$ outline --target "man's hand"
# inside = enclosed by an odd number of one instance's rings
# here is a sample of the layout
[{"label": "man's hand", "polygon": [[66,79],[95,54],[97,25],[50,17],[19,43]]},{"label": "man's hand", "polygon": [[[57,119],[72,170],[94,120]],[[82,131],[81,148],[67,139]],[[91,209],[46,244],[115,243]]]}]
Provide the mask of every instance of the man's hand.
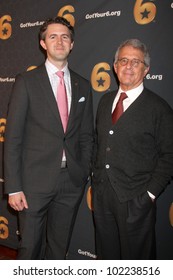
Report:
[{"label": "man's hand", "polygon": [[9,205],[15,210],[18,211],[22,211],[25,207],[27,210],[28,206],[25,196],[23,192],[18,192],[20,193],[10,195],[8,201]]}]

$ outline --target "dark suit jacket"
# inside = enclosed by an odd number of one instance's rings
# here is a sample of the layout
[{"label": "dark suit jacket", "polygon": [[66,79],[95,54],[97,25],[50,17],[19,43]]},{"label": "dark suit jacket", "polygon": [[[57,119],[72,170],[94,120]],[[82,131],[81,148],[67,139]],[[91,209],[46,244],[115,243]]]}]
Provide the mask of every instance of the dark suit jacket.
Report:
[{"label": "dark suit jacket", "polygon": [[5,135],[5,189],[6,193],[21,191],[37,193],[46,193],[51,191],[55,187],[57,178],[59,174],[63,149],[65,150],[69,172],[74,185],[81,187],[86,184],[90,171],[90,164],[93,142],[93,117],[92,96],[89,82],[77,74],[70,70],[72,91],[72,101],[71,108],[67,130],[65,134],[64,133],[59,113],[54,95],[49,80],[46,70],[45,65],[42,65],[31,71],[18,75],[12,91]]},{"label": "dark suit jacket", "polygon": [[132,199],[139,194],[148,190],[157,197],[170,181],[173,174],[173,111],[167,103],[160,97],[145,88],[142,93],[123,114],[115,125],[112,125],[111,116],[112,104],[117,92],[106,93],[101,99],[98,108],[96,120],[96,156],[94,161],[93,176],[93,187],[97,187],[105,178],[105,171],[120,200],[125,201]]}]

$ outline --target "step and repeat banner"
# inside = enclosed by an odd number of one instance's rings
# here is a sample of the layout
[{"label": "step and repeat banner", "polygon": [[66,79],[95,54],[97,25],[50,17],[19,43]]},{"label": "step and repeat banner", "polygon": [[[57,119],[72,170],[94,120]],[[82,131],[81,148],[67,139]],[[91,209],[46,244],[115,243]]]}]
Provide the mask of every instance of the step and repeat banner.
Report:
[{"label": "step and repeat banner", "polygon": [[[148,47],[151,55],[151,68],[145,79],[145,86],[161,96],[173,107],[173,92],[172,88],[173,72],[173,38],[172,34],[173,22],[173,0],[75,0],[1,0],[0,3],[0,245],[4,245],[13,248],[17,247],[19,234],[17,216],[15,212],[8,207],[7,198],[3,192],[4,179],[3,176],[3,155],[4,135],[6,123],[7,109],[12,86],[15,80],[16,74],[25,71],[29,71],[34,67],[36,67],[44,61],[44,56],[39,46],[38,36],[39,28],[47,18],[53,17],[59,15],[68,19],[75,28],[75,43],[74,48],[69,59],[69,64],[72,69],[91,81],[94,105],[94,115],[96,112],[97,106],[101,96],[109,91],[117,88],[117,85],[112,66],[115,52],[120,43],[125,40],[131,38],[137,38],[144,42]],[[82,202],[78,214],[68,254],[68,259],[96,259],[95,250],[94,228],[92,215],[91,196],[91,190],[90,185],[88,185]],[[173,184],[170,184],[157,201],[157,221],[156,226],[158,259],[173,259]]]}]

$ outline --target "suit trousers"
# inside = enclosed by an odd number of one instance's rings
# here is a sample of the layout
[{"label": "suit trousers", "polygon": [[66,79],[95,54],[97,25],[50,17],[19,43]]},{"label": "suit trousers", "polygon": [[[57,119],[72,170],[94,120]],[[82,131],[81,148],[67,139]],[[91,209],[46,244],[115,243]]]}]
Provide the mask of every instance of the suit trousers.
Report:
[{"label": "suit trousers", "polygon": [[94,185],[93,190],[93,199],[94,215],[96,234],[96,252],[98,259],[110,260],[121,259],[137,260],[144,259],[156,259],[155,231],[156,209],[155,203],[153,203],[147,192],[141,194],[133,199],[126,202],[120,202],[115,191],[111,185],[108,178]]},{"label": "suit trousers", "polygon": [[51,259],[62,260],[66,258],[66,256],[76,216],[84,191],[84,187],[79,188],[73,185],[69,177],[68,168],[63,168],[59,176],[57,184],[54,190],[46,193],[26,193],[29,208],[19,212],[19,222],[21,238],[17,259],[29,260],[38,259]]}]

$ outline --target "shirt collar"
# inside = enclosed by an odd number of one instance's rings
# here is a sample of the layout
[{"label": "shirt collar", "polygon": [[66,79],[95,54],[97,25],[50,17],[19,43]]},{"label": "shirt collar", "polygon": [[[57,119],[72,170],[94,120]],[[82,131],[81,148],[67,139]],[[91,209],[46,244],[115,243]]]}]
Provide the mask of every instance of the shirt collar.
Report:
[{"label": "shirt collar", "polygon": [[[134,101],[142,92],[144,88],[143,81],[139,86],[135,88],[128,91],[126,91],[126,93],[128,97],[131,101]],[[121,92],[125,92],[121,89],[121,86],[118,91],[119,96]]]},{"label": "shirt collar", "polygon": [[[53,64],[48,60],[48,57],[45,62],[46,70],[47,68],[48,73],[53,74],[55,74],[58,70],[59,72],[59,69]],[[63,69],[60,70],[63,71],[65,76],[67,74],[69,74],[68,63],[67,63]]]}]

